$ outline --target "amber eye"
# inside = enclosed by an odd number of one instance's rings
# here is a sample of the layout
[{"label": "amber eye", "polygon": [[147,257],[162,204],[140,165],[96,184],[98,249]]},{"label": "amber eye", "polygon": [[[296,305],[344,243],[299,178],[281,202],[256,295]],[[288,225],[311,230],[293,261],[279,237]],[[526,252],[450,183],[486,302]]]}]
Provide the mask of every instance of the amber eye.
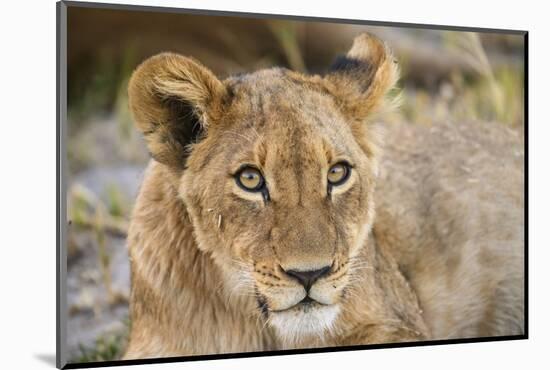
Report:
[{"label": "amber eye", "polygon": [[350,166],[346,163],[337,163],[330,168],[328,172],[327,177],[328,183],[332,186],[337,186],[341,185],[347,181],[351,172]]},{"label": "amber eye", "polygon": [[262,190],[265,182],[263,177],[259,170],[255,168],[251,167],[245,167],[236,174],[236,180],[239,186],[248,191],[255,192]]}]

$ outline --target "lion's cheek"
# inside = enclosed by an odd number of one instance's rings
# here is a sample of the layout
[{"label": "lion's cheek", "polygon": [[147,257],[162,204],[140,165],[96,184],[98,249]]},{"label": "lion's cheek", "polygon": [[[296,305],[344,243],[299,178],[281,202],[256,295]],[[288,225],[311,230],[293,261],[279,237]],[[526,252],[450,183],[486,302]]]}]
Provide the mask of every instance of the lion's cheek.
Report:
[{"label": "lion's cheek", "polygon": [[270,311],[278,311],[285,310],[293,306],[298,302],[302,300],[305,296],[305,291],[300,287],[293,288],[291,287],[287,287],[281,288],[273,286],[260,286],[259,284],[258,289],[259,293],[266,299],[267,306]]},{"label": "lion's cheek", "polygon": [[358,225],[354,225],[348,229],[348,235],[350,235],[350,239],[348,243],[350,249],[348,252],[348,258],[355,258],[361,249],[365,245],[369,235],[371,228],[371,223],[366,222]]},{"label": "lion's cheek", "polygon": [[348,281],[348,277],[347,274],[338,279],[333,280],[329,277],[327,281],[319,281],[318,283],[314,284],[309,292],[309,296],[320,303],[327,305],[336,304],[338,303],[342,293],[343,288],[347,285]]}]

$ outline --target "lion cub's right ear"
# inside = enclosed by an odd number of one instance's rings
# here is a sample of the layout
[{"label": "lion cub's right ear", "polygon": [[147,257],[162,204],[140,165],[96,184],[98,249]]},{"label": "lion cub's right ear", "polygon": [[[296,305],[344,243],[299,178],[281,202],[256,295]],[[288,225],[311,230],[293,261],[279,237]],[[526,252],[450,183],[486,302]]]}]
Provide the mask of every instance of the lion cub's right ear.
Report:
[{"label": "lion cub's right ear", "polygon": [[392,106],[394,102],[388,94],[395,85],[399,77],[399,70],[397,62],[394,58],[390,49],[380,40],[367,32],[356,37],[351,48],[346,55],[337,59],[325,77],[336,96],[340,97],[345,103],[348,113],[355,118],[361,120],[366,119],[369,115],[386,106]]},{"label": "lion cub's right ear", "polygon": [[225,87],[219,79],[208,69],[192,59],[171,53],[163,53],[148,59],[135,70],[129,82],[129,105],[137,128],[144,134],[150,153],[155,160],[176,169],[183,169],[188,152],[188,145],[196,141],[205,134],[209,124],[219,119],[224,98],[227,94]]}]

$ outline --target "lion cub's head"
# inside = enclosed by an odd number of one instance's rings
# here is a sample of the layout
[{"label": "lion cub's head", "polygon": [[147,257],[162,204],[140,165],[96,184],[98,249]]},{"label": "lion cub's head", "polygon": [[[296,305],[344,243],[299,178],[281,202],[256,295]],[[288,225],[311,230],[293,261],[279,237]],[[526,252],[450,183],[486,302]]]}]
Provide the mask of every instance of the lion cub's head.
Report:
[{"label": "lion cub's head", "polygon": [[283,339],[320,334],[332,326],[346,297],[346,287],[352,278],[357,253],[365,242],[374,214],[373,191],[377,168],[377,141],[371,125],[366,122],[368,115],[380,107],[388,90],[393,86],[397,78],[396,64],[385,46],[371,35],[360,35],[347,55],[338,59],[326,75],[305,75],[279,68],[270,69],[220,80],[197,61],[175,54],[161,54],[146,61],[134,73],[129,86],[130,104],[137,126],[145,136],[151,155],[172,173],[175,185],[192,221],[198,248],[210,254],[226,275],[225,288],[232,293],[252,296],[257,300],[258,310]]}]

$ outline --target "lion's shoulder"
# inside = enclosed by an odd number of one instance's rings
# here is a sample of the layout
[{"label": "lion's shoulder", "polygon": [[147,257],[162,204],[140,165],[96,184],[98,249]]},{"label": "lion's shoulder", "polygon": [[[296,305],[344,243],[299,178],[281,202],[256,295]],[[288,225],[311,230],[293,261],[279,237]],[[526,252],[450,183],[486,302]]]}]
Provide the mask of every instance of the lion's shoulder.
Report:
[{"label": "lion's shoulder", "polygon": [[387,143],[381,165],[381,172],[375,196],[377,209],[374,232],[378,240],[390,250],[415,288],[431,322],[435,325],[434,335],[441,338],[450,335],[480,335],[480,329],[464,328],[447,317],[458,317],[464,313],[459,310],[469,311],[472,322],[484,323],[494,327],[485,329],[487,333],[499,331],[499,326],[504,328],[508,323],[497,322],[496,313],[489,317],[485,316],[485,306],[491,303],[509,310],[510,317],[520,316],[522,311],[520,302],[500,293],[504,290],[518,291],[523,289],[524,203],[524,160],[523,137],[520,133],[495,123],[446,123],[430,127],[404,124],[389,126],[385,142]]}]

